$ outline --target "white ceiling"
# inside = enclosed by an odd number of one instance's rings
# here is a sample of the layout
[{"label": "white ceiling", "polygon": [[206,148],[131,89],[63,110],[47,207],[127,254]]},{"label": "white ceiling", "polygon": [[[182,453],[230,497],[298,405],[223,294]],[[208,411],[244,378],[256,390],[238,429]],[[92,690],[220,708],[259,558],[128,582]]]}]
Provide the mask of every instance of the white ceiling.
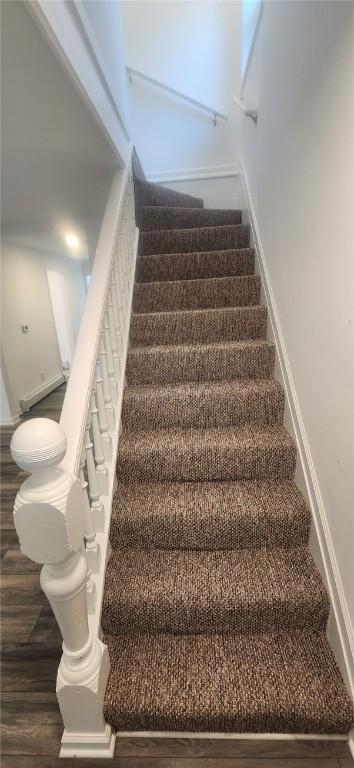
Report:
[{"label": "white ceiling", "polygon": [[62,248],[62,229],[85,230],[88,221],[96,221],[101,218],[114,169],[118,164],[116,155],[85,102],[47,42],[43,33],[26,8],[26,3],[14,0],[2,3],[2,224],[4,236],[29,232],[47,235],[52,239],[53,250],[60,243]]}]

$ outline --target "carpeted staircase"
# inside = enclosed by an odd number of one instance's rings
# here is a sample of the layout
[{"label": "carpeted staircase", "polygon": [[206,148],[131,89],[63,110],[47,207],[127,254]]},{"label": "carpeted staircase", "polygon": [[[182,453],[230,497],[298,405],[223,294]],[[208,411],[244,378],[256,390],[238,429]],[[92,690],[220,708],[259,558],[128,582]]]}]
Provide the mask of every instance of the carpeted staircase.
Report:
[{"label": "carpeted staircase", "polygon": [[254,273],[254,252],[249,246],[249,230],[236,210],[204,210],[202,201],[157,187],[140,178],[135,180],[140,243],[123,408],[123,424],[117,467],[118,487],[114,500],[110,538],[113,549],[106,576],[102,623],[112,665],[105,701],[105,717],[116,731],[151,730],[165,731],[347,733],[353,721],[352,706],[326,639],[329,600],[308,548],[310,513],[294,482],[296,447],[283,426],[284,391],[273,377],[274,345],[266,339],[267,309],[260,305],[260,279]]}]

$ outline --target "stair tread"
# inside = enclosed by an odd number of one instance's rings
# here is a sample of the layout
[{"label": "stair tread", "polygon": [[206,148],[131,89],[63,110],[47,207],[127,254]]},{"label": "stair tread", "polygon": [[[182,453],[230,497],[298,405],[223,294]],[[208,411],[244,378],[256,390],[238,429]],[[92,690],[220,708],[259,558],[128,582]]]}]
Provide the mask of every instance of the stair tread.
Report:
[{"label": "stair tread", "polygon": [[160,229],[171,229],[183,227],[184,228],[200,226],[214,226],[220,224],[238,224],[242,222],[242,211],[237,209],[200,209],[191,207],[157,206],[142,206],[138,208],[137,215],[139,227],[142,232]]},{"label": "stair tread", "polygon": [[210,551],[194,550],[140,550],[136,549],[114,550],[108,566],[102,617],[103,629],[114,633],[147,631],[181,633],[260,632],[289,627],[320,629],[325,627],[329,612],[329,601],[319,573],[307,547],[287,549],[266,548]]},{"label": "stair tread", "polygon": [[201,309],[189,309],[142,313],[134,313],[131,318],[130,337],[132,345],[181,344],[191,342],[205,343],[214,341],[231,340],[238,340],[246,338],[264,338],[266,333],[267,308],[261,305]]},{"label": "stair tread", "polygon": [[124,397],[135,397],[158,393],[162,396],[172,390],[175,394],[182,393],[198,394],[202,392],[206,394],[216,395],[227,390],[230,394],[234,393],[236,394],[254,390],[261,395],[265,392],[277,392],[282,393],[283,389],[277,380],[273,378],[257,379],[242,379],[215,381],[207,381],[203,382],[197,381],[148,384],[128,384],[124,393]]},{"label": "stair tread", "polygon": [[164,253],[145,255],[141,255],[137,262],[137,280],[146,281],[162,281],[174,279],[188,280],[193,279],[202,279],[206,277],[218,277],[248,274],[254,274],[254,249],[250,248],[233,248],[235,249],[188,252],[180,252],[176,260],[176,253]]},{"label": "stair tread", "polygon": [[281,385],[273,379],[255,380],[235,380],[215,382],[199,381],[149,385],[131,385],[126,388],[124,394],[122,416],[123,427],[145,430],[151,428],[168,428],[172,426],[191,427],[240,426],[247,423],[270,424],[281,423],[283,418],[284,394]]},{"label": "stair tread", "polygon": [[200,198],[176,191],[146,180],[135,177],[134,180],[135,202],[138,207],[146,205],[162,206],[169,205],[175,207],[204,208],[204,201]]},{"label": "stair tread", "polygon": [[304,544],[308,540],[310,513],[302,495],[293,481],[266,481],[172,483],[120,484],[113,500],[112,519],[110,539],[113,547],[138,547],[176,549],[230,549],[242,547],[273,546],[286,547]]},{"label": "stair tread", "polygon": [[229,350],[233,349],[240,350],[249,348],[253,349],[264,348],[274,349],[274,342],[262,337],[258,339],[226,340],[200,343],[196,342],[195,343],[165,344],[155,344],[147,345],[131,344],[129,351],[134,353],[140,351],[146,354],[153,351],[160,351],[164,353],[170,350],[190,351],[207,350],[217,350],[225,348]]},{"label": "stair tread", "polygon": [[[228,224],[214,225],[211,229],[219,231],[223,230],[230,231],[235,229],[248,228],[248,225],[242,224],[235,224]],[[200,226],[198,227],[192,227],[188,229],[180,228],[174,228],[172,231],[173,234],[178,236],[179,232],[185,234],[189,232],[192,234],[198,234],[198,230],[210,229],[211,228]],[[148,237],[157,234],[162,235],[166,233],[169,235],[171,234],[171,230],[167,229],[165,230],[161,230],[153,230],[147,233],[142,233],[143,236],[147,235]]]},{"label": "stair tread", "polygon": [[258,339],[237,340],[201,343],[167,344],[153,344],[139,345],[138,341],[132,341],[128,353],[126,375],[129,383],[139,382],[144,383],[202,380],[222,380],[251,377],[255,380],[271,376],[273,372],[275,352],[275,343],[264,338]]},{"label": "stair tread", "polygon": [[137,283],[134,290],[133,310],[137,313],[217,308],[232,306],[259,305],[260,301],[260,277],[256,275],[233,276],[204,278],[195,280],[181,280]]},{"label": "stair tread", "polygon": [[111,672],[105,698],[105,717],[117,731],[132,730],[273,733],[349,733],[353,717],[352,707],[324,633],[308,632],[240,635],[188,636],[157,635],[105,636],[111,661]]},{"label": "stair tread", "polygon": [[174,426],[168,428],[143,431],[124,429],[120,439],[118,454],[117,475],[119,481],[146,482],[149,478],[153,481],[186,481],[264,479],[293,479],[296,460],[296,449],[292,439],[284,427],[247,424],[239,427],[185,428]]},{"label": "stair tread", "polygon": [[142,232],[139,239],[139,253],[144,255],[149,254],[172,252],[172,253],[215,250],[219,248],[223,250],[249,246],[249,225],[241,224],[225,224],[219,226],[152,230],[147,232]]},{"label": "stair tread", "polygon": [[143,431],[123,430],[120,441],[120,449],[122,453],[126,447],[134,446],[135,453],[145,453],[149,451],[163,450],[165,445],[173,445],[181,451],[188,451],[194,448],[211,446],[226,442],[230,447],[239,448],[244,446],[249,447],[256,445],[262,447],[270,447],[279,442],[283,447],[294,447],[293,439],[283,426],[268,426],[246,425],[239,428],[232,427],[194,428],[172,428]]},{"label": "stair tread", "polygon": [[163,320],[162,315],[179,318],[183,316],[189,317],[193,315],[197,317],[219,317],[223,315],[240,314],[244,314],[255,313],[263,315],[268,314],[265,305],[257,304],[258,305],[247,306],[225,307],[200,308],[186,309],[172,309],[161,312],[158,311],[133,313],[133,318],[143,322],[144,319],[155,318],[160,322]]}]

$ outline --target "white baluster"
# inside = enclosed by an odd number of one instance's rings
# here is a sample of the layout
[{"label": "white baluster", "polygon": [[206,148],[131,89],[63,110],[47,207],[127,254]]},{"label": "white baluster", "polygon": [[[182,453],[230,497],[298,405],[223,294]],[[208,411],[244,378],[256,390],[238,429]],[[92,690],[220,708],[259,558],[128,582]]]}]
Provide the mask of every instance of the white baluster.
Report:
[{"label": "white baluster", "polygon": [[95,464],[93,454],[93,443],[91,442],[89,425],[87,425],[85,431],[85,436],[84,445],[86,457],[86,467],[87,471],[89,496],[91,501],[91,507],[93,523],[94,527],[97,532],[104,532],[105,516],[105,510],[100,496],[100,492],[97,480]]},{"label": "white baluster", "polygon": [[116,291],[117,303],[121,332],[124,333],[126,326],[126,311],[127,297],[124,280],[123,272],[121,266],[121,252],[119,240],[117,236],[117,243],[115,251],[115,259],[116,285]]},{"label": "white baluster", "polygon": [[110,463],[112,456],[112,446],[111,437],[108,431],[109,427],[108,420],[103,390],[103,384],[101,362],[99,357],[96,363],[96,395],[98,411],[98,419],[103,449],[106,463]]},{"label": "white baluster", "polygon": [[96,390],[93,389],[90,399],[91,424],[94,452],[94,456],[96,467],[96,475],[99,489],[101,495],[106,495],[108,492],[108,475],[107,468],[105,465],[105,458],[98,416],[98,409],[96,403]]},{"label": "white baluster", "polygon": [[[108,298],[108,317],[110,338],[114,365],[116,382],[119,382],[120,378],[120,361],[118,349],[118,345],[121,341],[121,336],[119,330],[118,312],[115,316],[114,303],[115,300],[114,295],[115,286],[113,283],[111,288],[109,289]],[[113,270],[112,272],[112,284],[113,282]]]},{"label": "white baluster", "polygon": [[[105,351],[106,351],[106,362],[111,394],[113,404],[117,404],[117,397],[118,391],[117,384],[116,371],[113,356],[111,344],[111,335],[110,330],[108,310],[106,310],[104,317],[104,330],[103,334]],[[114,334],[114,328],[112,328],[113,332]]]},{"label": "white baluster", "polygon": [[48,419],[33,419],[22,424],[14,433],[11,444],[12,456],[20,468],[32,474],[21,487],[15,501],[14,518],[22,552],[36,562],[42,564],[41,585],[51,605],[63,638],[63,652],[57,676],[57,695],[65,728],[62,740],[61,756],[80,756],[111,757],[114,750],[114,737],[103,716],[103,700],[109,672],[109,660],[106,646],[97,638],[93,638],[89,630],[86,587],[87,563],[82,549],[85,526],[85,509],[82,485],[78,478],[74,478],[59,466],[66,453],[66,438],[59,424]]},{"label": "white baluster", "polygon": [[115,424],[115,419],[112,398],[111,388],[108,375],[107,361],[107,357],[106,352],[104,341],[104,335],[102,332],[100,342],[100,356],[102,376],[103,395],[104,395],[105,406],[108,419],[108,424],[109,430],[112,434],[114,432]]},{"label": "white baluster", "polygon": [[90,596],[90,613],[92,612],[91,607],[94,609],[96,597],[95,596],[95,585],[92,577],[92,573],[99,573],[100,565],[100,549],[96,534],[96,530],[94,524],[93,515],[88,496],[88,484],[84,475],[84,469],[86,462],[86,450],[83,446],[79,468],[79,478],[83,492],[83,502],[85,510],[85,530],[84,534],[85,544],[85,550],[88,567],[88,576],[87,580],[88,592]]},{"label": "white baluster", "polygon": [[[124,327],[120,313],[117,297],[117,286],[116,261],[114,257],[111,279],[111,288],[109,294],[109,310],[113,315],[113,327],[115,332],[116,344],[118,361],[119,377],[120,371],[120,354],[122,353],[123,345],[122,332]],[[114,355],[114,348],[112,343],[112,349]],[[110,321],[110,326],[111,325],[111,318]]]}]

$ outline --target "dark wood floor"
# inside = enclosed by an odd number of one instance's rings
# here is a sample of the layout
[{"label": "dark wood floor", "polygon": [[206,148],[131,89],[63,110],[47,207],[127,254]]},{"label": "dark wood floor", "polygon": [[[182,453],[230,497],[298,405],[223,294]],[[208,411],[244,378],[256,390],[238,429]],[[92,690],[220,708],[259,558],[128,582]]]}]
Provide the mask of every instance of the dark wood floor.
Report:
[{"label": "dark wood floor", "polygon": [[[39,586],[39,567],[21,554],[13,524],[12,512],[14,497],[25,476],[11,460],[8,448],[14,428],[1,428],[1,496],[1,550],[2,564],[1,603],[2,631],[2,667],[1,688],[2,710],[2,768],[61,768],[74,765],[89,768],[111,765],[115,768],[237,768],[347,768],[354,765],[345,742],[284,742],[181,739],[125,738],[117,741],[115,759],[109,763],[105,760],[58,760],[62,725],[55,694],[55,682],[61,651],[61,639],[50,608]],[[61,387],[32,408],[26,418],[45,416],[58,420],[65,388]]]}]

